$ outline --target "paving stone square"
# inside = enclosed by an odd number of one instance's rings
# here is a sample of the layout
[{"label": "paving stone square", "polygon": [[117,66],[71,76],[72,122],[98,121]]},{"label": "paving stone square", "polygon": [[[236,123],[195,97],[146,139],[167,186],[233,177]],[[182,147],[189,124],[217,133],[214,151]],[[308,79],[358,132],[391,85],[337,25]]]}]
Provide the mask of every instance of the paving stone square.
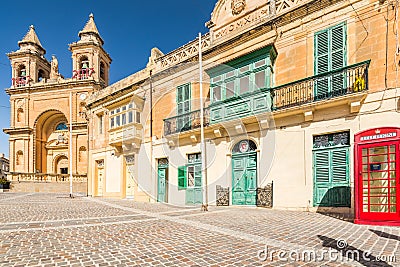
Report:
[{"label": "paving stone square", "polygon": [[209,212],[202,212],[199,207],[182,208],[156,203],[141,203],[130,200],[95,198],[76,196],[72,199],[66,195],[54,194],[0,193],[0,266],[400,266],[400,227],[367,226],[358,225],[320,214],[307,212],[286,211],[248,207],[210,207]]}]

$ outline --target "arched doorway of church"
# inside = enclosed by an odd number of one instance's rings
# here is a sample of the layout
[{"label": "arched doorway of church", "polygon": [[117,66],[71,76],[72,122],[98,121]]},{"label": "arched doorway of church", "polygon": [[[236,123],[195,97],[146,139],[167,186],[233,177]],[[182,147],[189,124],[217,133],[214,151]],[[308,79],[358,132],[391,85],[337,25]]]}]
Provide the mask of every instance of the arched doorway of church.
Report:
[{"label": "arched doorway of church", "polygon": [[36,173],[68,173],[68,158],[65,156],[61,157],[58,155],[68,155],[69,141],[69,135],[68,122],[65,115],[61,112],[57,110],[48,110],[40,115],[37,119],[35,125],[35,139],[34,146],[35,162],[34,164]]},{"label": "arched doorway of church", "polygon": [[54,172],[58,174],[68,174],[68,158],[64,155],[62,155],[58,157],[55,162],[55,168]]}]

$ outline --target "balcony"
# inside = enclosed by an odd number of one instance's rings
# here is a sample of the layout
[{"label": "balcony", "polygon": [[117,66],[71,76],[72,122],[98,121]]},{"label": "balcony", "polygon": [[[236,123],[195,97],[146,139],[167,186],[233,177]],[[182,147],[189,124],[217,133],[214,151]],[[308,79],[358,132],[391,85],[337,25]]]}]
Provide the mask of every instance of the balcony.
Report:
[{"label": "balcony", "polygon": [[323,100],[355,93],[368,90],[368,69],[370,61],[365,61],[363,62],[352,65],[333,71],[306,78],[301,80],[273,88],[272,90],[273,98],[273,110],[277,110]]},{"label": "balcony", "polygon": [[[191,112],[180,115],[166,119],[164,119],[164,134],[165,136],[182,132],[193,130],[201,127],[200,117],[201,113],[199,109],[195,111]],[[210,123],[209,118],[209,108],[205,108],[204,111],[204,126],[208,126]]]},{"label": "balcony", "polygon": [[[313,103],[317,104],[322,101],[359,93],[368,90],[368,69],[370,61],[365,61],[333,71],[317,75],[272,88],[264,88],[225,100],[213,103],[205,109],[204,126],[208,126],[222,122],[250,116],[267,112],[272,112],[283,111],[287,109]],[[164,135],[166,136],[195,129],[200,127],[200,110],[165,119],[164,122]]]},{"label": "balcony", "polygon": [[132,125],[127,125],[121,126],[117,128],[109,130],[109,143],[110,145],[118,148],[118,149],[122,148],[123,145],[130,145],[135,144],[139,145],[141,141],[143,136],[142,129],[138,128],[136,124],[130,124]]}]

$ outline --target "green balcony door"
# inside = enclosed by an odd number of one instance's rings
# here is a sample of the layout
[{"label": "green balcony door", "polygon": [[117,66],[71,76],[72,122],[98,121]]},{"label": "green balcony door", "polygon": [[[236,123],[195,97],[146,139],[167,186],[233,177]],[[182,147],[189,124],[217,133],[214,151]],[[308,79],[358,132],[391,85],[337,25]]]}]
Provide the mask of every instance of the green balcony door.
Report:
[{"label": "green balcony door", "polygon": [[177,128],[178,132],[184,131],[190,129],[190,114],[188,114],[191,110],[191,84],[189,83],[177,87],[177,101],[176,99],[177,105]]},{"label": "green balcony door", "polygon": [[161,160],[160,161],[159,159],[158,172],[158,186],[157,201],[160,202],[167,203],[168,201],[168,197],[167,199],[168,193],[167,195],[168,190],[168,186],[167,188],[168,182],[168,161],[165,159],[161,159],[164,160],[166,160],[166,164],[165,162],[160,162]]},{"label": "green balcony door", "polygon": [[[337,70],[346,66],[347,42],[346,27],[346,23],[342,23],[316,33],[314,42],[315,46],[314,51],[315,75]],[[346,74],[344,73],[339,73],[332,76],[326,76],[318,78],[315,85],[315,94],[316,100],[343,94],[346,89]]]},{"label": "green balcony door", "polygon": [[200,164],[191,164],[187,165],[187,179],[186,200],[186,204],[189,205],[198,205],[202,204],[203,200],[202,178],[202,169],[201,171],[202,165]]},{"label": "green balcony door", "polygon": [[251,152],[249,153],[244,153],[234,154],[232,157],[232,205],[256,205],[257,174],[257,152]]}]

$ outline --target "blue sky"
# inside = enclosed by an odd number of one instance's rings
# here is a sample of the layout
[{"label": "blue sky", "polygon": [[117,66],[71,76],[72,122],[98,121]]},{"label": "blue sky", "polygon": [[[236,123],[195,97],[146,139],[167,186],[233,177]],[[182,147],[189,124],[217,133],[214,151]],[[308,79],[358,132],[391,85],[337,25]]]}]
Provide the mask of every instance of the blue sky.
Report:
[{"label": "blue sky", "polygon": [[[36,0],[36,1],[19,0],[17,6],[15,1],[2,1],[0,11],[0,67],[0,108],[1,116],[0,125],[1,129],[9,127],[9,97],[3,90],[11,86],[11,69],[6,53],[17,50],[17,44],[24,36],[29,29],[29,25],[33,24],[40,40],[47,52],[46,56],[49,60],[53,54],[58,57],[60,73],[66,77],[70,77],[72,72],[72,62],[68,44],[78,40],[77,34],[84,26],[90,13],[94,14],[96,24],[105,43],[104,47],[113,59],[110,72],[111,84],[145,67],[152,47],[158,47],[162,52],[167,53],[196,38],[199,32],[206,33],[207,29],[204,25],[210,18],[211,13],[217,0],[126,1],[116,0],[112,1],[100,0],[83,0],[55,1]],[[1,131],[0,136],[0,153],[8,154],[8,136]]]}]

